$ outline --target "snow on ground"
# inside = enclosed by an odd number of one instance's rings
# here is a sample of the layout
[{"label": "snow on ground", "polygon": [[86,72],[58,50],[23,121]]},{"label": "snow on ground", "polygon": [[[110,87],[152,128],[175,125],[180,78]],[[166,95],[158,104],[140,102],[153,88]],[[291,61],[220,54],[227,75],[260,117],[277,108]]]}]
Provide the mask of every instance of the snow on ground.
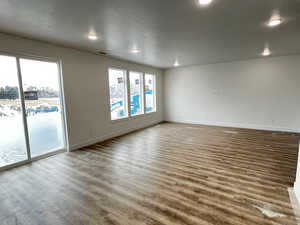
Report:
[{"label": "snow on ground", "polygon": [[[44,153],[49,152],[63,148],[64,145],[63,140],[63,131],[60,112],[53,112],[49,113],[41,113],[34,115],[28,116],[29,139],[30,137],[31,152],[32,156],[40,155]],[[0,167],[20,161],[25,160],[27,157],[25,142],[24,131],[22,119],[21,115],[17,115],[13,117],[0,117]]]}]

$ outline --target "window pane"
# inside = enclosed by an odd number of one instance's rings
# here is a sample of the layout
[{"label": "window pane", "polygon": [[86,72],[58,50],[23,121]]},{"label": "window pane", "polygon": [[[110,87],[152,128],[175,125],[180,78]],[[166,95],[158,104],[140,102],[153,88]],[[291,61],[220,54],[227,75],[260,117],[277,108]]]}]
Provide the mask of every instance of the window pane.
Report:
[{"label": "window pane", "polygon": [[135,116],[138,115],[143,114],[143,97],[142,92],[143,94],[142,87],[142,73],[132,72],[130,72],[130,90],[131,116]]},{"label": "window pane", "polygon": [[27,152],[25,138],[21,105],[19,90],[18,77],[17,72],[16,57],[0,56],[0,123],[0,167],[5,166],[22,161],[27,160]]},{"label": "window pane", "polygon": [[156,112],[156,103],[155,98],[156,100],[155,85],[155,76],[150,74],[145,74],[145,95],[146,113]]},{"label": "window pane", "polygon": [[122,70],[113,69],[109,69],[109,81],[110,95],[110,99],[111,119],[114,120],[121,119],[126,117],[128,116],[127,109],[127,100],[126,95],[127,97],[126,78],[126,71]]},{"label": "window pane", "polygon": [[27,120],[31,154],[33,157],[58,150],[64,149],[64,129],[62,121],[62,115],[60,94],[59,73],[57,63],[26,59],[20,59],[20,63],[23,83],[23,87]]}]

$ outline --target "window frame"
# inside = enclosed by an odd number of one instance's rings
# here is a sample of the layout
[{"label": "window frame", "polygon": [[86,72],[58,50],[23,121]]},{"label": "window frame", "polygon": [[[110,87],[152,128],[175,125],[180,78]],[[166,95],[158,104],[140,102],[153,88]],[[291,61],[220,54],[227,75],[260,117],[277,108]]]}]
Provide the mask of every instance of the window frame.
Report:
[{"label": "window frame", "polygon": [[[111,122],[113,123],[140,117],[149,115],[157,112],[157,97],[156,92],[157,94],[156,87],[156,73],[141,72],[124,68],[118,67],[108,67],[107,72],[108,81],[109,101],[109,109]],[[126,81],[124,85],[125,85],[125,93],[127,94],[124,98],[127,102],[125,110],[126,110],[128,116],[117,119],[113,119],[111,114],[110,93],[109,72],[111,69],[114,70],[124,71]],[[141,74],[141,80],[142,102],[141,100],[142,106],[142,113],[137,115],[131,115],[131,103],[130,82],[130,72],[137,73]],[[146,112],[145,83],[145,77],[146,73],[148,75],[152,75],[154,79],[153,89],[154,95],[153,99],[154,103],[154,110],[151,112]]]}]

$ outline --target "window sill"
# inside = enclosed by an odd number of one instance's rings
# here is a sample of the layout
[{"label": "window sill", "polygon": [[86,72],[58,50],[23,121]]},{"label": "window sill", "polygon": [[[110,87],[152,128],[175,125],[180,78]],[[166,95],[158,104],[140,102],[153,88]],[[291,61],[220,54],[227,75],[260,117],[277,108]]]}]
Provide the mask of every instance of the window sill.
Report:
[{"label": "window sill", "polygon": [[144,114],[146,115],[150,115],[156,113],[158,111],[154,111],[150,112]]},{"label": "window sill", "polygon": [[127,121],[133,120],[137,118],[141,118],[144,117],[149,116],[157,112],[158,111],[153,111],[155,112],[144,113],[139,115],[127,117],[119,119],[109,121],[112,123],[117,123]]}]

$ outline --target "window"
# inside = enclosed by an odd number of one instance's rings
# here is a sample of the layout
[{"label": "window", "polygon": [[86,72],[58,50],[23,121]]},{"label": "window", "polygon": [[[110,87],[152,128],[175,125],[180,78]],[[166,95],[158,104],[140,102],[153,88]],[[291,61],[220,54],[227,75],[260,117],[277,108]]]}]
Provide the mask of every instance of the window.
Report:
[{"label": "window", "polygon": [[111,119],[114,120],[125,118],[128,116],[127,107],[127,88],[126,71],[124,70],[113,69],[109,69],[109,81],[110,97],[110,101]]},{"label": "window", "polygon": [[143,83],[142,79],[143,75],[142,73],[132,72],[129,73],[130,87],[130,104],[131,116],[135,116],[140,115],[144,113],[143,98]]},{"label": "window", "polygon": [[156,101],[155,84],[155,76],[151,74],[145,74],[145,107],[146,113],[156,112]]},{"label": "window", "polygon": [[[145,74],[140,72],[136,72],[119,69],[109,68],[108,72],[109,74],[110,105],[111,117],[112,120],[117,120],[125,118],[132,117],[148,113],[156,112],[156,83],[155,75],[151,74]],[[29,96],[33,98],[35,96]]]}]

